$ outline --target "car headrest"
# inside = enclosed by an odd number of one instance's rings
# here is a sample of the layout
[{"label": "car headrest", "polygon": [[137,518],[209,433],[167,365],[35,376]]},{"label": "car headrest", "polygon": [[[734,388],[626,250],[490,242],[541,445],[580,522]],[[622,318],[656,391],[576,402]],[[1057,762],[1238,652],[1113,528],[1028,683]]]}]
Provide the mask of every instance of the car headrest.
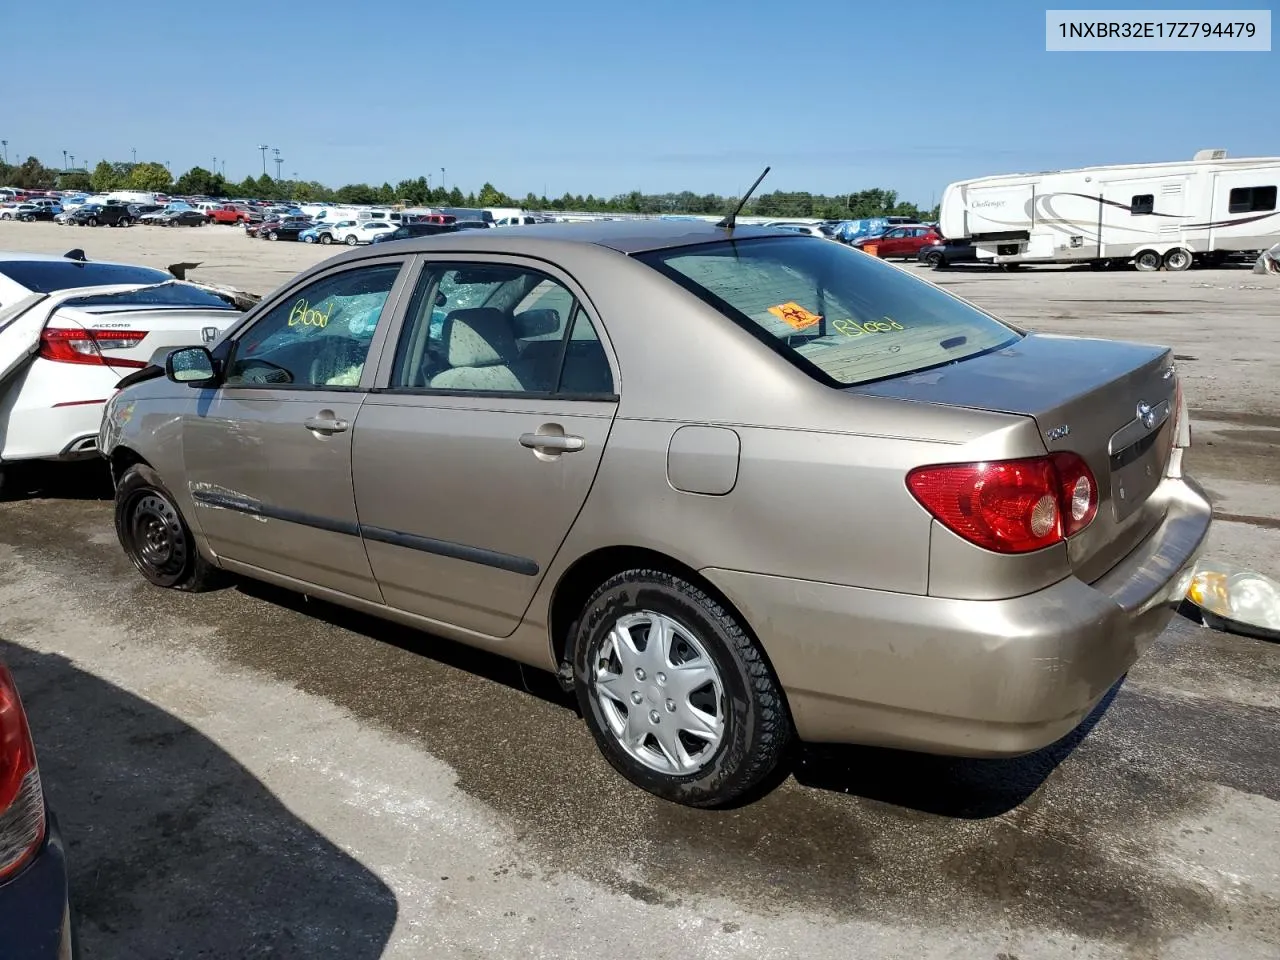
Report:
[{"label": "car headrest", "polygon": [[446,317],[443,332],[448,348],[448,361],[451,367],[468,367],[506,364],[518,358],[518,348],[507,317],[496,308],[485,307],[455,310]]}]

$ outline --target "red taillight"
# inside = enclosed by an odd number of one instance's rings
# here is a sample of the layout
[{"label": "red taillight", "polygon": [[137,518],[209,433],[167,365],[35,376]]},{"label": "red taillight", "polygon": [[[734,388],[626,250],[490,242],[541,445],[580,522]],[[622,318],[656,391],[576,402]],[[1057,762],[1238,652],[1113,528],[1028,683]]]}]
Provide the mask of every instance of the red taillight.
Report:
[{"label": "red taillight", "polygon": [[109,351],[135,348],[145,339],[146,331],[124,330],[47,328],[42,332],[39,357],[56,362],[118,367],[142,368],[148,365],[145,361],[105,356],[103,351]]},{"label": "red taillight", "polygon": [[43,842],[45,830],[44,802],[34,749],[25,714],[10,672],[0,663],[0,880],[20,869]]},{"label": "red taillight", "polygon": [[920,467],[908,473],[907,486],[915,497],[935,518],[961,537],[981,547],[1001,553],[1024,553],[1048,547],[1080,531],[1093,520],[1099,503],[1096,481],[1084,460],[1074,453],[1058,453],[1040,458]]}]

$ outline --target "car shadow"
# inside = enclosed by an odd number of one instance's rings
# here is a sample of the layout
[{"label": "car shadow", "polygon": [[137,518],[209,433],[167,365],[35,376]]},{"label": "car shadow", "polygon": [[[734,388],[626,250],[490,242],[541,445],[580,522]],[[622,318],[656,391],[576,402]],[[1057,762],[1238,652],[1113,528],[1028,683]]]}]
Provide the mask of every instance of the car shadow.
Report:
[{"label": "car shadow", "polygon": [[206,736],[160,708],[80,669],[63,656],[38,653],[0,638],[0,657],[11,665],[29,715],[46,793],[67,845],[72,904],[79,918],[80,945],[86,958],[247,957],[251,956],[375,958],[383,955],[398,914],[396,896],[377,876],[289,811],[261,782]]},{"label": "car shadow", "polygon": [[108,463],[102,457],[68,462],[17,462],[6,465],[6,486],[0,500],[49,499],[82,500],[109,500],[114,497],[114,491]]},{"label": "car shadow", "polygon": [[1110,689],[1080,725],[1050,746],[1016,758],[984,759],[940,756],[884,748],[807,744],[801,747],[792,772],[798,782],[805,786],[858,796],[924,812],[959,819],[984,819],[999,816],[1024,803],[1081,743],[1101,719],[1124,683],[1123,679]]},{"label": "car shadow", "polygon": [[[1055,743],[1033,753],[1010,759],[982,759],[946,757],[895,749],[803,743],[797,748],[790,773],[804,787],[863,797],[919,811],[960,819],[983,819],[999,816],[1022,804],[1081,743],[1105,713],[1123,683],[1122,679],[1108,692],[1081,725]],[[485,651],[257,581],[237,580],[237,587],[242,593],[518,690],[522,690],[556,706],[579,714],[576,696],[563,690],[552,674]]]}]

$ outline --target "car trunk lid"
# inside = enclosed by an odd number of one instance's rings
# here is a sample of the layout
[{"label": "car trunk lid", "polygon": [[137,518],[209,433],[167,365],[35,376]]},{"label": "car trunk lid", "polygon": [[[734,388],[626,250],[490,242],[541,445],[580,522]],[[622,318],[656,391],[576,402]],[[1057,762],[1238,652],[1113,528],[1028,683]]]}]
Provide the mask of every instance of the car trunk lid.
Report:
[{"label": "car trunk lid", "polygon": [[1143,539],[1160,521],[1165,510],[1161,499],[1152,497],[1169,467],[1180,402],[1170,349],[1161,346],[1038,334],[1032,334],[1005,348],[949,365],[874,383],[851,387],[849,392],[1022,415],[1035,419],[1048,452],[1072,451],[1085,459],[1097,480],[1100,502],[1096,520],[1068,542],[1068,554],[1075,573],[1088,582],[1102,575]]}]

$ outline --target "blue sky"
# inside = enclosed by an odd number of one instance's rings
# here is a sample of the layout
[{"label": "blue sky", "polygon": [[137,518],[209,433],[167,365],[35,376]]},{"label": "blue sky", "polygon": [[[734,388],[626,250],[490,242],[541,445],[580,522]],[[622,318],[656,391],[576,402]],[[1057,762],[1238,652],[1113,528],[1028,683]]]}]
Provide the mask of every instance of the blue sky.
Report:
[{"label": "blue sky", "polygon": [[[102,158],[168,160],[175,173],[218,157],[234,180],[262,170],[258,143],[280,148],[285,174],[329,183],[391,181],[425,174],[472,191],[488,180],[509,194],[692,190],[732,194],[746,187],[766,163],[774,170],[761,188],[839,193],[880,185],[923,204],[956,178],[1085,164],[1188,159],[1200,147],[1225,147],[1233,155],[1279,155],[1280,53],[1046,53],[1045,8],[1122,6],[1080,3],[807,0],[803,3],[650,0],[627,4],[573,0],[418,0],[182,3],[133,0],[126,5],[60,0],[54,26],[42,17],[38,30],[50,43],[17,42],[26,30],[11,17],[0,81],[0,136],[9,141],[8,155],[60,163],[63,150],[91,164]],[[1195,8],[1263,8],[1264,3],[1197,1]],[[1129,2],[1123,8],[1166,8],[1176,4]]]}]

